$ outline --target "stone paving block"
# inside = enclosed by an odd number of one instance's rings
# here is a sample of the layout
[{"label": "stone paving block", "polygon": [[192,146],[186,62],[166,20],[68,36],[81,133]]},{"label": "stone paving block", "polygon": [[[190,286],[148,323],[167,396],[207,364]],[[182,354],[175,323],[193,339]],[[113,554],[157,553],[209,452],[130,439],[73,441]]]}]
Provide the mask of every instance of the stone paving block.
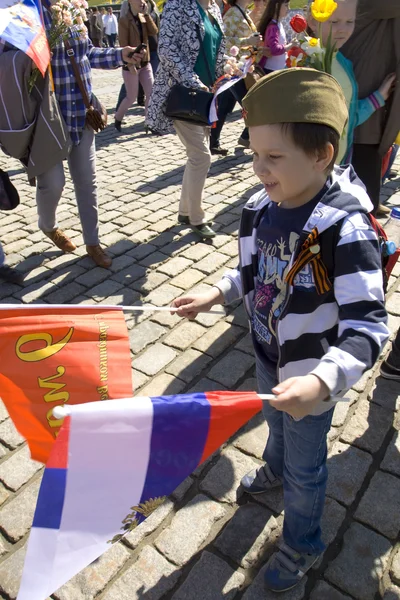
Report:
[{"label": "stone paving block", "polygon": [[132,369],[132,381],[133,391],[136,395],[136,391],[148,382],[149,378],[149,377],[140,372],[135,370],[136,369]]},{"label": "stone paving block", "polygon": [[148,269],[155,269],[161,265],[168,260],[168,257],[163,253],[159,251],[155,251],[148,255],[144,258],[140,260],[140,264]]},{"label": "stone paving block", "polygon": [[372,457],[367,453],[362,451],[357,448],[342,443],[338,441],[334,445],[328,456],[328,475],[327,494],[331,497],[348,506],[354,501],[355,497],[363,482],[370,466],[372,462]]},{"label": "stone paving block", "polygon": [[103,596],[101,600],[159,600],[175,586],[181,574],[181,572],[150,546],[145,546],[141,552],[136,562],[116,580]]},{"label": "stone paving block", "polygon": [[[155,272],[148,272],[145,277],[139,279],[133,283],[130,287],[138,292],[143,296],[147,296],[151,292],[157,288],[166,281],[169,280],[167,276],[163,274]],[[148,299],[146,297],[146,302]]]},{"label": "stone paving block", "polygon": [[341,427],[345,421],[351,405],[349,401],[342,401],[336,403],[332,420],[332,427]]},{"label": "stone paving block", "polygon": [[381,464],[381,470],[388,471],[393,474],[400,476],[400,433],[396,432],[393,437],[388,447],[384,458]]},{"label": "stone paving block", "polygon": [[10,600],[14,600],[16,599],[21,579],[26,550],[27,546],[25,545],[9,556],[0,565],[0,591],[7,596]]},{"label": "stone paving block", "polygon": [[[368,488],[364,494],[356,511],[355,518],[372,527],[380,533],[391,539],[396,539],[400,530],[400,479],[389,474],[379,471],[374,474]],[[384,505],[382,506],[382,500],[384,497]],[[378,511],[377,507],[381,507]]]},{"label": "stone paving block", "polygon": [[226,322],[231,323],[240,327],[243,327],[247,332],[249,325],[247,314],[241,302],[231,313],[226,319]]},{"label": "stone paving block", "polygon": [[224,502],[232,503],[236,501],[236,492],[242,478],[246,473],[259,466],[252,458],[240,452],[234,448],[229,447],[222,451],[216,463],[210,470],[200,484],[200,489],[219,501]]},{"label": "stone paving block", "polygon": [[343,522],[346,515],[346,509],[337,502],[328,497],[326,497],[323,515],[321,522],[322,534],[323,540],[327,547],[332,543],[337,535],[339,529]]},{"label": "stone paving block", "polygon": [[256,378],[255,377],[251,377],[245,380],[244,380],[242,384],[238,387],[238,391],[253,391],[257,392],[258,388],[258,383]]},{"label": "stone paving block", "polygon": [[183,251],[180,256],[197,262],[206,256],[213,252],[213,246],[206,244],[200,242]]},{"label": "stone paving block", "polygon": [[71,282],[64,287],[60,288],[55,291],[51,293],[46,297],[46,301],[47,301],[53,304],[62,304],[71,302],[74,298],[88,291],[85,287],[75,282]]},{"label": "stone paving block", "polygon": [[140,244],[135,247],[127,252],[127,255],[132,257],[133,258],[138,261],[142,260],[145,257],[157,251],[157,247],[151,244]]},{"label": "stone paving block", "polygon": [[[305,576],[299,585],[286,592],[280,593],[275,593],[266,589],[264,583],[264,574],[266,569],[266,565],[264,565],[248,588],[247,587],[245,594],[242,596],[242,600],[303,600],[307,600],[304,595],[306,583],[307,583],[307,576]],[[322,598],[318,600],[326,600]]]},{"label": "stone paving block", "polygon": [[146,299],[148,302],[157,306],[163,306],[168,305],[176,298],[182,295],[182,290],[166,283],[155,289],[150,293]]},{"label": "stone paving block", "polygon": [[388,565],[391,548],[391,544],[387,539],[357,523],[353,523],[344,535],[343,547],[338,557],[331,562],[324,575],[329,581],[358,600],[374,600],[379,589],[379,581]]},{"label": "stone paving block", "polygon": [[346,442],[373,453],[377,452],[383,443],[385,438],[393,423],[393,413],[367,400],[363,400],[358,404],[355,412],[346,426],[340,437],[341,441]]},{"label": "stone paving block", "polygon": [[17,491],[23,485],[37,472],[41,469],[43,465],[35,461],[31,460],[29,450],[26,445],[16,452],[0,465],[0,479],[7,488],[13,491]]},{"label": "stone paving block", "polygon": [[381,377],[378,377],[368,395],[368,399],[372,402],[393,411],[397,411],[400,407],[400,392],[398,382],[385,379]]},{"label": "stone paving block", "polygon": [[390,584],[385,590],[382,600],[400,600],[400,588],[392,584]]},{"label": "stone paving block", "polygon": [[204,274],[194,268],[190,268],[185,270],[180,274],[171,280],[171,284],[184,290],[187,290],[191,288],[204,278]]},{"label": "stone paving block", "polygon": [[164,339],[164,343],[169,346],[171,346],[179,350],[184,350],[188,348],[192,343],[203,335],[205,331],[203,327],[193,322],[185,320],[182,324],[179,325]]},{"label": "stone paving block", "polygon": [[251,335],[250,333],[246,335],[235,345],[235,349],[236,349],[251,355],[254,356],[254,348]]},{"label": "stone paving block", "polygon": [[201,600],[233,600],[237,594],[242,588],[244,583],[245,577],[242,573],[236,572],[224,561],[220,558],[204,550],[199,560],[192,569],[188,577],[176,593],[172,596],[172,600],[199,600],[199,592],[201,589]]},{"label": "stone paving block", "polygon": [[168,312],[155,312],[150,320],[159,324],[166,327],[171,328],[178,324],[182,320],[176,314],[172,314]]},{"label": "stone paving block", "polygon": [[[87,295],[97,302],[107,300],[119,292],[123,298],[123,294],[124,288],[121,283],[114,281],[110,280],[106,280],[90,289],[85,292]],[[106,302],[111,303],[112,302]]]},{"label": "stone paving block", "polygon": [[245,569],[254,567],[264,552],[273,544],[275,540],[272,532],[277,529],[278,525],[276,519],[271,515],[270,511],[256,504],[250,503],[240,507],[219,536],[214,543],[214,546],[223,554]]},{"label": "stone paving block", "polygon": [[193,483],[193,479],[191,477],[187,477],[174,491],[172,494],[172,496],[177,502],[181,502],[188,491],[191,487]]},{"label": "stone paving block", "polygon": [[225,310],[223,306],[219,305],[214,305],[213,310],[220,312],[216,314],[206,313],[202,313],[198,314],[195,320],[198,323],[208,328],[212,327],[217,323],[222,320],[225,316]]},{"label": "stone paving block", "polygon": [[186,384],[181,380],[173,376],[166,373],[162,373],[156,377],[152,378],[150,382],[141,390],[141,395],[148,396],[171,395],[182,393],[184,389]]},{"label": "stone paving block", "polygon": [[313,589],[311,594],[309,600],[352,600],[349,596],[344,594],[333,587],[324,581],[318,581],[316,585]]},{"label": "stone paving block", "polygon": [[20,540],[29,530],[32,524],[33,517],[36,505],[41,479],[34,482],[23,490],[20,494],[14,497],[0,512],[0,529],[10,541],[14,543]]},{"label": "stone paving block", "polygon": [[11,449],[15,449],[26,440],[19,434],[14,425],[11,419],[7,419],[0,424],[0,441],[5,445]]},{"label": "stone paving block", "polygon": [[147,350],[140,357],[133,361],[132,367],[150,376],[154,376],[176,357],[177,353],[171,348],[160,343],[157,343]]},{"label": "stone paving block", "polygon": [[32,303],[37,301],[41,299],[52,291],[56,291],[58,289],[52,283],[43,281],[38,283],[33,284],[17,292],[13,293],[13,294],[17,299],[21,300],[25,303]]},{"label": "stone paving block", "polygon": [[390,569],[390,575],[392,579],[396,584],[400,584],[400,548],[398,548],[392,560],[392,563]]},{"label": "stone paving block", "polygon": [[2,400],[0,398],[0,423],[7,419],[9,415],[8,416],[8,412]]},{"label": "stone paving block", "polygon": [[236,435],[233,441],[233,445],[240,450],[248,454],[252,455],[261,460],[269,434],[269,428],[261,412],[259,414],[252,418],[244,428],[240,434]]},{"label": "stone paving block", "polygon": [[146,275],[146,269],[140,265],[135,263],[121,271],[112,275],[112,279],[121,284],[125,286],[129,286],[135,281],[136,281]]},{"label": "stone paving block", "polygon": [[141,323],[129,331],[130,348],[132,352],[136,354],[151,344],[152,344],[168,331],[159,325],[148,320]]},{"label": "stone paving block", "polygon": [[230,388],[234,387],[238,382],[254,364],[254,357],[248,355],[238,351],[233,350],[211,368],[208,374],[208,377]]},{"label": "stone paving block", "polygon": [[196,263],[196,269],[208,275],[215,271],[227,262],[228,258],[225,254],[219,253],[215,251],[213,253],[205,257]]},{"label": "stone paving block", "polygon": [[210,391],[217,391],[226,390],[227,388],[218,383],[207,378],[203,378],[197,382],[194,387],[189,389],[189,393],[203,392]]},{"label": "stone paving block", "polygon": [[397,316],[400,316],[400,293],[396,291],[389,299],[386,304],[386,308],[388,312]]},{"label": "stone paving block", "polygon": [[200,494],[195,497],[186,505],[184,509],[176,513],[170,525],[156,539],[154,543],[158,550],[170,561],[180,566],[186,563],[199,551],[209,535],[214,525],[216,524],[224,517],[226,509],[221,505]]},{"label": "stone paving block", "polygon": [[165,263],[158,267],[158,271],[164,273],[170,277],[174,277],[186,270],[192,265],[192,261],[187,259],[180,256],[177,256],[165,262]]},{"label": "stone paving block", "polygon": [[108,270],[96,266],[88,271],[84,274],[77,278],[76,282],[81,285],[85,287],[91,288],[108,278],[110,274]]},{"label": "stone paving block", "polygon": [[371,369],[367,371],[366,371],[356,384],[352,388],[358,392],[362,392],[366,390],[367,384],[371,378],[373,374],[373,370]]},{"label": "stone paving block", "polygon": [[124,536],[123,540],[126,545],[134,550],[144,539],[144,538],[154,532],[167,517],[172,513],[174,506],[173,502],[168,497],[148,518],[130,533]]},{"label": "stone paving block", "polygon": [[10,494],[10,493],[8,490],[7,491],[3,485],[0,485],[0,506],[9,498]]},{"label": "stone paving block", "polygon": [[209,363],[211,359],[209,356],[192,349],[190,349],[181,354],[175,361],[166,367],[166,372],[181,379],[187,383],[190,383]]}]

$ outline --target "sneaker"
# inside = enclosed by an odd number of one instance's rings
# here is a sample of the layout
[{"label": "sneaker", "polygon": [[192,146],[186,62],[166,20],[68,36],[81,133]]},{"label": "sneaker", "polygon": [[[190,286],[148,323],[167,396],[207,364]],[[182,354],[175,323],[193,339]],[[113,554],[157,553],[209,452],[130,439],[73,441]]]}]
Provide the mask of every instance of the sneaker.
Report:
[{"label": "sneaker", "polygon": [[216,237],[216,232],[206,223],[202,223],[204,224],[196,225],[189,225],[193,232],[200,236],[201,238],[206,239],[210,239]]},{"label": "sneaker", "polygon": [[289,590],[298,585],[308,571],[317,561],[320,555],[303,553],[299,553],[282,541],[277,544],[278,552],[272,555],[267,564],[267,568],[264,574],[264,581],[266,588],[274,592],[283,592]]},{"label": "sneaker", "polygon": [[383,378],[391,380],[400,381],[400,368],[397,368],[393,366],[386,360],[381,364],[380,370],[380,374]]},{"label": "sneaker", "polygon": [[76,250],[76,246],[61,229],[58,228],[53,231],[49,232],[44,232],[47,237],[51,239],[56,246],[65,253],[70,253]]},{"label": "sneaker", "polygon": [[184,215],[178,214],[178,223],[186,225],[190,225],[189,217]]},{"label": "sneaker", "polygon": [[86,249],[87,253],[93,260],[97,266],[104,268],[110,268],[112,264],[112,260],[105,252],[100,245],[87,246],[87,244]]},{"label": "sneaker", "polygon": [[21,272],[7,265],[2,265],[0,268],[0,278],[7,282],[16,284],[21,285],[23,284],[24,276]]},{"label": "sneaker", "polygon": [[251,471],[242,478],[241,483],[242,490],[250,494],[255,495],[264,493],[270,491],[270,490],[283,485],[283,477],[275,476],[266,462],[264,465]]},{"label": "sneaker", "polygon": [[249,140],[242,137],[240,137],[237,143],[238,143],[239,146],[242,146],[247,149],[250,147],[250,142]]},{"label": "sneaker", "polygon": [[210,151],[212,155],[217,155],[226,156],[228,153],[228,149],[222,147],[218,145],[219,146],[212,146],[210,147]]}]

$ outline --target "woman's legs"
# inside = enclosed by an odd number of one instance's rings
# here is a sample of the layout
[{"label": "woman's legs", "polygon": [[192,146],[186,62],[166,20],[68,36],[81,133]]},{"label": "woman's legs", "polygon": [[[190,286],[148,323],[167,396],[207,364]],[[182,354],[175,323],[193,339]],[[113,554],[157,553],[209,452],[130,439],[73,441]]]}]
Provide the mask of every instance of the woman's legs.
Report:
[{"label": "woman's legs", "polygon": [[181,142],[185,146],[188,159],[186,165],[183,179],[179,209],[180,215],[189,217],[190,224],[195,226],[205,223],[205,214],[202,208],[202,199],[205,182],[211,162],[211,156],[209,146],[210,128],[181,121],[174,121],[174,126]]},{"label": "woman's legs", "polygon": [[139,75],[136,73],[132,73],[128,70],[122,70],[122,72],[127,94],[125,98],[121,103],[115,115],[115,119],[118,121],[122,121],[123,118],[130,107],[136,100],[138,92],[139,79]]},{"label": "woman's legs", "polygon": [[147,111],[152,91],[153,85],[154,80],[152,67],[149,62],[146,66],[142,67],[139,71],[139,80],[143,88],[145,96],[145,116],[147,116]]}]

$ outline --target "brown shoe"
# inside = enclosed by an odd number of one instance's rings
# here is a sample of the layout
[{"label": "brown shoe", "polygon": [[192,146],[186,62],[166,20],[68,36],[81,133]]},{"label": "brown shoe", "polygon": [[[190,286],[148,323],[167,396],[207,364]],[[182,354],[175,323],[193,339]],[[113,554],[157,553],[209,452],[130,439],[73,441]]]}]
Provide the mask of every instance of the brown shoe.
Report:
[{"label": "brown shoe", "polygon": [[65,253],[70,253],[76,250],[76,246],[66,235],[61,229],[58,228],[53,231],[49,232],[44,232],[46,236],[52,240],[55,245]]},{"label": "brown shoe", "polygon": [[379,205],[377,209],[376,214],[377,218],[388,217],[391,212],[391,209],[384,205],[380,204]]},{"label": "brown shoe", "polygon": [[86,246],[87,253],[99,267],[105,268],[109,268],[112,264],[112,260],[105,252],[99,244],[94,246]]}]

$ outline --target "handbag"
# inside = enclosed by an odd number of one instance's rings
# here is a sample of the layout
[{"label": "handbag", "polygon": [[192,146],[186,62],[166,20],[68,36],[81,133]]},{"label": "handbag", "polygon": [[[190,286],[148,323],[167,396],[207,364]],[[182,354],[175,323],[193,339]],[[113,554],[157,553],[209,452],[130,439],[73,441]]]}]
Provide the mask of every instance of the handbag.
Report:
[{"label": "handbag", "polygon": [[92,101],[90,101],[86,88],[83,83],[78,65],[75,59],[75,53],[68,40],[64,40],[64,44],[74,72],[75,78],[82,96],[86,110],[86,118],[85,122],[87,126],[91,128],[96,132],[104,130],[107,125],[107,119],[108,117],[106,109],[94,94],[92,94]]},{"label": "handbag", "polygon": [[[209,126],[209,114],[214,94],[199,88],[188,87],[181,84],[175,84],[171,89],[167,100],[165,112],[166,116],[174,120],[182,120],[194,124],[204,126]],[[203,46],[199,27],[196,26],[197,35],[199,39],[201,52],[202,52],[208,72],[210,81],[212,84],[215,78],[212,76],[210,67],[207,60]]]},{"label": "handbag", "polygon": [[0,210],[12,210],[16,208],[19,204],[20,200],[18,192],[10,180],[8,173],[0,169]]}]

